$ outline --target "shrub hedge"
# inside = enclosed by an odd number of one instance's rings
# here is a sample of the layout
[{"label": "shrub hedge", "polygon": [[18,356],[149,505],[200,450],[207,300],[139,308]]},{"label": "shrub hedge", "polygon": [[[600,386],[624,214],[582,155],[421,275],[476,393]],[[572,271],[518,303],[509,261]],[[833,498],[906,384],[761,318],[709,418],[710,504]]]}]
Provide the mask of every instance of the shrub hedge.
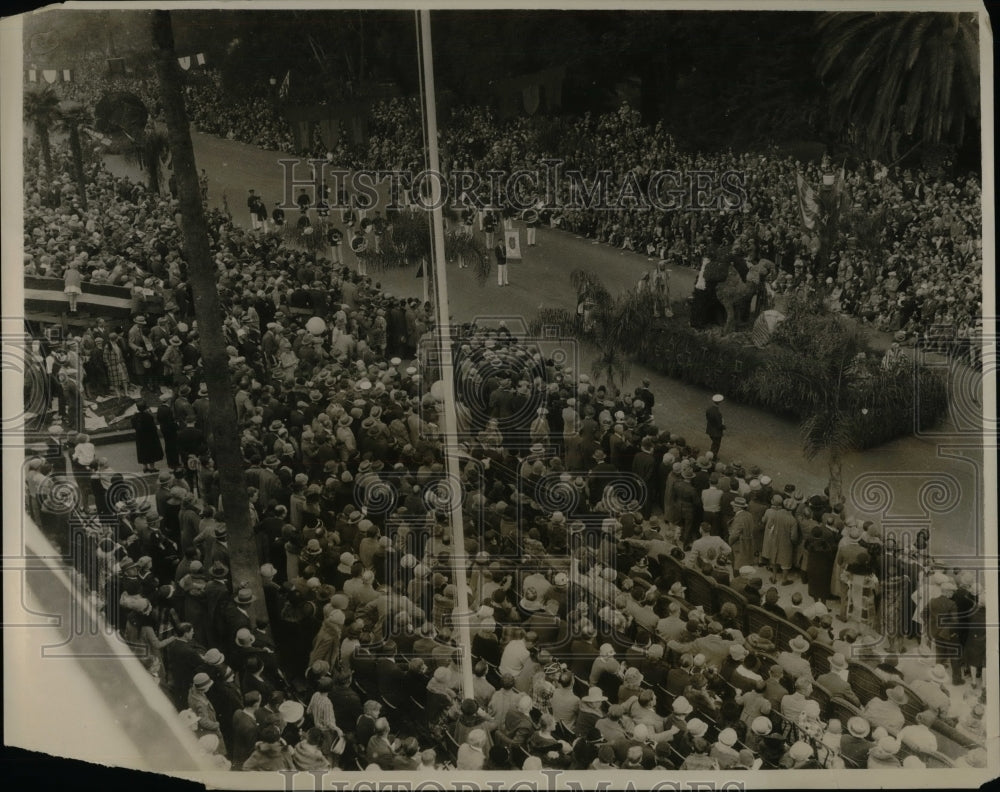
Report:
[{"label": "shrub hedge", "polygon": [[[818,359],[816,347],[805,352],[781,345],[782,333],[776,333],[771,343],[761,349],[750,342],[749,333],[736,332],[728,336],[691,328],[686,304],[674,304],[674,318],[658,321],[634,339],[632,361],[659,373],[794,420],[802,421],[813,411],[816,397],[815,374],[832,361]],[[936,425],[948,414],[947,384],[939,372],[919,365],[907,357],[902,364],[887,370],[881,367],[881,353],[868,351],[851,376],[842,408],[853,418],[851,431],[856,448],[870,448]],[[576,326],[574,316],[565,310],[542,309],[532,324],[531,333],[542,333],[544,327],[565,337],[588,338],[588,334]],[[816,315],[816,323],[833,319]]]}]

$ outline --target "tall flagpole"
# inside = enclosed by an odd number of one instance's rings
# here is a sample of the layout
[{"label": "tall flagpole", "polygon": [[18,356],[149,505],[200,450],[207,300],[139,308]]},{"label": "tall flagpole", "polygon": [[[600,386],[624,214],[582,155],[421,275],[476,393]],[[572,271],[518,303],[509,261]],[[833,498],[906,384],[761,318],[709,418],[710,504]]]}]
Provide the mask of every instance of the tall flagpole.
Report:
[{"label": "tall flagpole", "polygon": [[[446,465],[452,534],[451,549],[454,582],[457,596],[454,618],[462,651],[462,675],[464,698],[474,698],[471,648],[470,615],[465,538],[461,502],[459,460],[457,444],[457,417],[452,352],[452,338],[447,287],[443,216],[441,202],[441,180],[431,176],[432,198],[432,262],[437,302],[438,351],[444,394],[444,438],[443,451]],[[420,35],[421,64],[423,79],[428,166],[431,174],[441,174],[438,144],[430,12],[425,9],[417,12],[417,22]]]}]

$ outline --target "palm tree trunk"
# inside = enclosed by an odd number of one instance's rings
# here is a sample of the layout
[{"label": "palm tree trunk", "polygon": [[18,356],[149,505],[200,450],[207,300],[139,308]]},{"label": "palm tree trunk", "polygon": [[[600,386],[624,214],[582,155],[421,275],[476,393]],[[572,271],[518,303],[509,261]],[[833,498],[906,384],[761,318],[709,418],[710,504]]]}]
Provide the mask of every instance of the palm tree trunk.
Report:
[{"label": "palm tree trunk", "polygon": [[43,126],[37,126],[37,132],[43,161],[47,177],[51,185],[53,179],[53,170],[51,148],[48,128]]},{"label": "palm tree trunk", "polygon": [[828,453],[829,489],[829,500],[832,505],[839,503],[842,497],[842,458],[840,452],[834,449],[830,449]]},{"label": "palm tree trunk", "polygon": [[243,457],[238,438],[238,431],[222,325],[223,314],[216,289],[218,278],[216,265],[208,244],[209,233],[201,201],[193,149],[179,76],[169,11],[153,11],[151,23],[161,100],[166,120],[168,140],[173,155],[184,241],[200,336],[205,381],[209,390],[210,408],[209,415],[213,433],[213,452],[220,477],[220,488],[228,531],[232,579],[237,585],[245,580],[257,598],[256,613],[262,618],[265,612],[254,536],[249,522],[250,506],[243,471]]},{"label": "palm tree trunk", "polygon": [[85,211],[87,211],[86,183],[84,175],[83,158],[79,132],[79,128],[77,124],[70,124],[68,130],[68,135],[74,170],[81,207]]}]

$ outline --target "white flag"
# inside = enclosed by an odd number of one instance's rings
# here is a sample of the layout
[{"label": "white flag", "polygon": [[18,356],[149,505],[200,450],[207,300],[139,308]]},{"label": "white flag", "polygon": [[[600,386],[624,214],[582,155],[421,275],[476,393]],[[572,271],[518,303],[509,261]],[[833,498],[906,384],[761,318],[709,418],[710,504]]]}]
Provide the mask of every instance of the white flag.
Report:
[{"label": "white flag", "polygon": [[58,76],[58,70],[43,70],[42,75],[45,81],[51,84],[55,82]]},{"label": "white flag", "polygon": [[178,62],[182,69],[186,71],[190,69],[191,64],[191,60],[190,56],[186,56],[178,58]]},{"label": "white flag", "polygon": [[519,231],[515,230],[510,230],[505,232],[505,240],[507,259],[522,259],[519,237]]},{"label": "white flag", "polygon": [[196,56],[196,61],[198,66],[204,66],[206,62],[204,53],[198,53]]},{"label": "white flag", "polygon": [[28,72],[28,82],[37,82],[38,78],[37,70],[31,68]]}]

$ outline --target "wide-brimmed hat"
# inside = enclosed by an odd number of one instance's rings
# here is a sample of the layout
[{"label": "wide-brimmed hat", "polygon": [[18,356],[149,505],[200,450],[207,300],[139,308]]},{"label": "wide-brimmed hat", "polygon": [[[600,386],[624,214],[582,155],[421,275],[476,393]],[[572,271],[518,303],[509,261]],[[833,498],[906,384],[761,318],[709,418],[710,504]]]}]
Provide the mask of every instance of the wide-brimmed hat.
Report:
[{"label": "wide-brimmed hat", "polygon": [[688,733],[694,737],[702,737],[708,732],[708,724],[699,718],[694,718],[686,723]]},{"label": "wide-brimmed hat", "polygon": [[838,652],[833,654],[830,658],[829,662],[831,669],[838,671],[845,670],[848,666],[847,661],[843,654]]},{"label": "wide-brimmed hat", "polygon": [[682,695],[677,697],[672,703],[671,708],[674,713],[681,715],[685,715],[690,713],[693,711],[693,707],[685,696]]},{"label": "wide-brimmed hat", "polygon": [[305,708],[303,704],[294,700],[290,699],[281,703],[278,708],[278,713],[286,724],[296,724],[302,719],[305,713]]},{"label": "wide-brimmed hat", "polygon": [[233,598],[234,602],[239,605],[249,605],[256,601],[256,598],[249,588],[240,588],[236,595]]},{"label": "wide-brimmed hat", "polygon": [[744,509],[748,508],[748,504],[745,498],[741,496],[735,497],[732,502],[732,508]]},{"label": "wide-brimmed hat", "polygon": [[581,698],[582,701],[590,703],[600,703],[608,700],[607,697],[599,687],[590,687],[587,695]]},{"label": "wide-brimmed hat", "polygon": [[905,705],[908,701],[906,693],[902,687],[897,685],[887,690],[886,695],[888,700],[891,701],[901,707]]},{"label": "wide-brimmed hat", "polygon": [[761,715],[754,719],[751,724],[751,731],[758,736],[765,736],[771,733],[772,729],[772,723],[768,717]]},{"label": "wide-brimmed hat", "polygon": [[800,635],[797,635],[790,639],[788,645],[792,651],[800,654],[806,652],[810,646],[809,641]]},{"label": "wide-brimmed hat", "polygon": [[951,680],[949,674],[943,665],[937,664],[931,669],[930,674],[931,680],[940,684],[949,684]]},{"label": "wide-brimmed hat", "polygon": [[147,325],[147,318],[143,315],[138,315],[134,317],[133,322],[136,324],[143,326]]},{"label": "wide-brimmed hat", "polygon": [[847,726],[848,732],[855,737],[864,739],[870,732],[870,725],[867,720],[859,716],[854,716],[848,719]]},{"label": "wide-brimmed hat", "polygon": [[738,740],[738,736],[735,730],[730,727],[728,727],[719,732],[718,738],[718,742],[727,747],[732,747]]},{"label": "wide-brimmed hat", "polygon": [[798,740],[789,748],[788,755],[793,761],[802,762],[807,760],[813,756],[813,749],[806,741]]}]

